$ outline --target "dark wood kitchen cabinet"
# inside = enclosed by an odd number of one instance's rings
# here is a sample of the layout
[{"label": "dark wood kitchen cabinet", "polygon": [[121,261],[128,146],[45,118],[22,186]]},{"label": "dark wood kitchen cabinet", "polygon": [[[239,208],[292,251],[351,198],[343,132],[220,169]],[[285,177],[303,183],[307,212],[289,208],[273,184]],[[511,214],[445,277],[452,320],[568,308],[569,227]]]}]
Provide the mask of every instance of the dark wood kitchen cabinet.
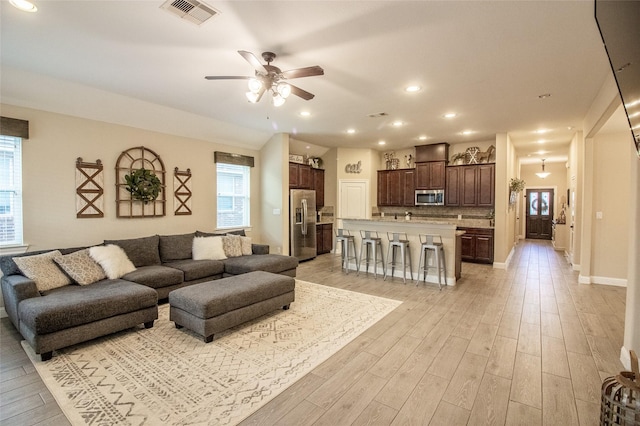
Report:
[{"label": "dark wood kitchen cabinet", "polygon": [[448,206],[475,207],[493,207],[495,202],[495,164],[481,164],[479,165],[451,166],[447,167],[446,174],[445,203]]},{"label": "dark wood kitchen cabinet", "polygon": [[463,261],[479,263],[493,263],[494,257],[494,229],[478,228],[457,228],[466,232],[461,237],[461,257]]},{"label": "dark wood kitchen cabinet", "polygon": [[420,163],[416,163],[415,189],[445,189],[445,171],[446,161],[431,161],[433,162]]},{"label": "dark wood kitchen cabinet", "polygon": [[322,169],[317,169],[311,168],[312,180],[312,184],[311,189],[316,190],[316,210],[320,210],[324,205],[324,197],[325,189],[324,191],[325,177],[325,171]]},{"label": "dark wood kitchen cabinet", "polygon": [[330,222],[329,224],[316,224],[316,235],[317,255],[321,254],[330,253],[333,247],[333,226]]},{"label": "dark wood kitchen cabinet", "polygon": [[377,206],[414,206],[414,198],[415,188],[414,183],[415,169],[399,169],[397,170],[388,170],[378,171]]},{"label": "dark wood kitchen cabinet", "polygon": [[309,165],[294,163],[289,163],[289,189],[311,189],[312,183],[312,169]]}]

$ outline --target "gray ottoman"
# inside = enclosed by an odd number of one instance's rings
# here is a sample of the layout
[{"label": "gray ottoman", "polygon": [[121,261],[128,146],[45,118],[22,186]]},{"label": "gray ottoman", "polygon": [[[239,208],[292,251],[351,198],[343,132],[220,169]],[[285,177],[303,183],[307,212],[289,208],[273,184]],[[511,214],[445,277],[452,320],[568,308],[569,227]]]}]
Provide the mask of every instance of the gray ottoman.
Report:
[{"label": "gray ottoman", "polygon": [[240,275],[201,283],[178,289],[169,293],[170,315],[170,320],[174,321],[177,328],[185,327],[203,336],[205,342],[212,342],[214,334],[253,319],[280,308],[287,309],[294,300],[295,281],[292,277],[261,271],[256,271]]}]

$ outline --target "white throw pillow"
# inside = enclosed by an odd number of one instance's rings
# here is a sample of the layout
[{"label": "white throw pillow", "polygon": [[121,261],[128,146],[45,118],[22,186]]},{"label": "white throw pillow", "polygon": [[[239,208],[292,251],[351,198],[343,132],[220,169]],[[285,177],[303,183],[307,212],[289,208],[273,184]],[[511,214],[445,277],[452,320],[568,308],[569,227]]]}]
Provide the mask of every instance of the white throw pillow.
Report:
[{"label": "white throw pillow", "polygon": [[13,260],[25,276],[34,281],[39,292],[43,292],[49,290],[71,284],[71,280],[58,266],[54,261],[55,257],[61,256],[60,250],[53,251],[37,255],[14,257]]},{"label": "white throw pillow", "polygon": [[193,260],[223,260],[227,258],[223,247],[223,237],[219,236],[213,236],[209,237],[193,237],[192,256]]},{"label": "white throw pillow", "polygon": [[124,250],[119,246],[110,244],[105,246],[96,246],[89,248],[89,254],[102,268],[109,279],[116,279],[136,270],[136,268],[127,256]]}]

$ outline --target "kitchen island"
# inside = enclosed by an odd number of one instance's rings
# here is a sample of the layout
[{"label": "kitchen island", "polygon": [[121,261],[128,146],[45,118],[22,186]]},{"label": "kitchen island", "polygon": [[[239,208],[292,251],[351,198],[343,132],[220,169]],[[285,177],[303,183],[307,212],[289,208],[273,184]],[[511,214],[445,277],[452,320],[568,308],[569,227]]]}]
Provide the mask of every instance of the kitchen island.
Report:
[{"label": "kitchen island", "polygon": [[[388,241],[387,233],[406,233],[410,244],[413,279],[417,279],[420,256],[420,249],[421,245],[419,235],[424,234],[436,234],[441,235],[444,247],[446,264],[446,284],[455,285],[457,280],[461,278],[461,243],[460,238],[464,231],[458,231],[455,223],[444,221],[422,220],[410,220],[387,218],[378,218],[376,219],[338,219],[338,227],[348,230],[354,235],[359,259],[361,247],[361,236],[360,231],[377,231],[382,240],[383,251],[385,262],[387,262]],[[430,268],[426,280],[428,282],[437,283],[437,270]],[[402,278],[402,266],[396,266],[394,276]],[[356,270],[356,263],[351,261],[349,265],[349,269]],[[379,264],[377,274],[383,274],[382,268]],[[397,263],[401,261],[399,252],[396,253]],[[423,280],[422,272],[419,279]],[[429,258],[434,259],[434,255]]]}]

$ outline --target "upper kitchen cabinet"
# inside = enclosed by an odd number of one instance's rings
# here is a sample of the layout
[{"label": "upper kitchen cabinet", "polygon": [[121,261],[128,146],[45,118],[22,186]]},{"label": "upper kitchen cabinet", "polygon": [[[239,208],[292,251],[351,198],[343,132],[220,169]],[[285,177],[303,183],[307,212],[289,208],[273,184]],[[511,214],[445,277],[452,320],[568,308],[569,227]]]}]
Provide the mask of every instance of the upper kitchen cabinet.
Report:
[{"label": "upper kitchen cabinet", "polygon": [[416,163],[416,168],[415,189],[445,189],[445,171],[446,161],[434,161],[432,162]]},{"label": "upper kitchen cabinet", "polygon": [[325,172],[323,169],[319,169],[311,168],[312,180],[312,185],[311,189],[316,190],[316,206],[317,210],[321,209],[324,205],[324,197],[325,189],[324,191],[325,179]]},{"label": "upper kitchen cabinet", "polygon": [[414,196],[415,190],[414,181],[415,169],[399,169],[397,170],[386,170],[378,171],[378,179],[377,206],[414,206]]},{"label": "upper kitchen cabinet", "polygon": [[449,143],[438,143],[436,144],[424,145],[416,146],[415,148],[416,152],[415,163],[429,162],[436,161],[448,161]]},{"label": "upper kitchen cabinet", "polygon": [[447,167],[446,175],[447,177],[447,182],[445,194],[445,205],[450,206],[475,207],[493,207],[495,200],[495,164],[479,164],[477,165],[455,166]]},{"label": "upper kitchen cabinet", "polygon": [[312,169],[310,166],[303,164],[293,163],[289,162],[289,189],[311,189],[312,183]]}]

